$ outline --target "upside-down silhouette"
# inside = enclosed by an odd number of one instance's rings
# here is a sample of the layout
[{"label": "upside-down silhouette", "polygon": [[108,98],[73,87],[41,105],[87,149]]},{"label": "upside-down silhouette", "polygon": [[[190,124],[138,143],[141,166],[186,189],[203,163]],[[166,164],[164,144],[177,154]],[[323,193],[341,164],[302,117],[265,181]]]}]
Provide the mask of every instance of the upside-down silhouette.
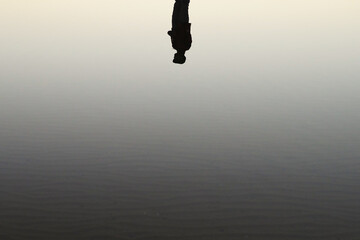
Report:
[{"label": "upside-down silhouette", "polygon": [[172,29],[167,33],[171,37],[172,47],[177,51],[174,56],[173,62],[178,64],[182,64],[186,62],[185,52],[190,49],[192,42],[192,38],[190,30],[191,30],[191,23],[189,23],[189,15],[188,11],[189,5],[190,0],[174,0],[176,1],[174,5],[172,17]]}]

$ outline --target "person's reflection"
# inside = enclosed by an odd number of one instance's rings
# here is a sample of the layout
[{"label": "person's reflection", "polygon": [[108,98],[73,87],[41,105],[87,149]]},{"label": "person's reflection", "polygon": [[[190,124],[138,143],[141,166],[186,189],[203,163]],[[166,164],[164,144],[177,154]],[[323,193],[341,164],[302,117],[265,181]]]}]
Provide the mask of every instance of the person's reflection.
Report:
[{"label": "person's reflection", "polygon": [[188,9],[190,0],[174,0],[176,1],[174,5],[172,19],[172,29],[167,33],[171,38],[172,46],[177,52],[174,56],[173,62],[178,64],[182,64],[186,62],[185,52],[190,49],[192,43],[192,39],[190,31],[191,25],[189,22],[189,18]]}]

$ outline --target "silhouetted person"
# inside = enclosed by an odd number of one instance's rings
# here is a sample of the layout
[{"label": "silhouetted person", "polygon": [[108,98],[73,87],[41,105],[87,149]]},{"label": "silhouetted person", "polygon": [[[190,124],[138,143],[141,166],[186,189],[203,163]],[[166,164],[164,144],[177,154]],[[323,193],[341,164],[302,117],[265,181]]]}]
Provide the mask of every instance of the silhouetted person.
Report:
[{"label": "silhouetted person", "polygon": [[174,5],[172,19],[172,29],[167,33],[171,38],[172,46],[177,52],[174,56],[173,62],[175,63],[182,64],[186,62],[185,52],[190,49],[192,43],[192,39],[190,31],[191,29],[191,25],[189,22],[189,16],[188,12],[189,4],[190,0],[174,0],[176,1]]}]

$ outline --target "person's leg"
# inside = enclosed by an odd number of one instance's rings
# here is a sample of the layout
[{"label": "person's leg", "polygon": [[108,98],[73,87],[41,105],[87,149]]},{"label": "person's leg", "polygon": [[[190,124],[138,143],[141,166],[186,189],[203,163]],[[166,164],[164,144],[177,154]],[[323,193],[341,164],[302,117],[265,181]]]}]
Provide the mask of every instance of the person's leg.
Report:
[{"label": "person's leg", "polygon": [[172,29],[180,23],[189,23],[189,16],[188,12],[189,4],[190,0],[176,0],[174,6],[172,18]]},{"label": "person's leg", "polygon": [[181,2],[181,5],[179,15],[179,22],[184,23],[189,23],[189,15],[188,11],[189,5],[190,0],[177,0],[177,2]]},{"label": "person's leg", "polygon": [[181,9],[181,2],[180,0],[176,0],[173,8],[172,21],[172,29],[173,29],[178,25],[179,21],[179,17]]}]

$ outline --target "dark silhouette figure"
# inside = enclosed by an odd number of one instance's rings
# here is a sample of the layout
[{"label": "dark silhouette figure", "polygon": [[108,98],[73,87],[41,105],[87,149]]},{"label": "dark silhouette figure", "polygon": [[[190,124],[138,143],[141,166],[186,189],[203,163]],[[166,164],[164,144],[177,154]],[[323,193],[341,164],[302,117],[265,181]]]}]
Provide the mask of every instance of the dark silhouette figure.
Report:
[{"label": "dark silhouette figure", "polygon": [[192,43],[192,39],[190,31],[191,29],[191,23],[189,23],[189,15],[188,11],[189,5],[190,0],[174,0],[176,1],[174,5],[172,19],[172,29],[167,33],[171,38],[172,46],[177,52],[174,56],[173,62],[178,64],[182,64],[186,62],[185,52],[190,49]]}]

